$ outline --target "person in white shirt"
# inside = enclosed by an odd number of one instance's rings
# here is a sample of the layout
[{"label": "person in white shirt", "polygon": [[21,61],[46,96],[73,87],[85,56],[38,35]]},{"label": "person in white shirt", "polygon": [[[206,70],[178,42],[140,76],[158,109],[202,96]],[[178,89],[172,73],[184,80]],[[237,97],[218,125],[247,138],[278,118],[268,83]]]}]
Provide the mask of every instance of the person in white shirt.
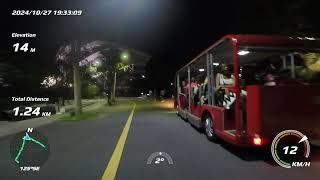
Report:
[{"label": "person in white shirt", "polygon": [[228,87],[233,87],[234,85],[234,76],[229,72],[229,68],[228,65],[224,64],[221,64],[221,73],[217,73],[216,78],[216,89],[220,89],[220,88],[224,89]]},{"label": "person in white shirt", "polygon": [[273,74],[269,73],[267,73],[265,77],[265,81],[267,81],[263,84],[266,86],[276,86],[275,78],[274,78]]},{"label": "person in white shirt", "polygon": [[228,89],[230,87],[234,87],[234,77],[230,71],[228,65],[224,64],[221,64],[221,73],[217,73],[216,78],[216,91],[219,92],[218,95],[221,101],[222,98],[223,99],[223,103],[219,102],[218,104],[223,105],[226,109],[230,109],[230,106],[234,103],[236,96],[235,98],[235,93],[229,92]]}]

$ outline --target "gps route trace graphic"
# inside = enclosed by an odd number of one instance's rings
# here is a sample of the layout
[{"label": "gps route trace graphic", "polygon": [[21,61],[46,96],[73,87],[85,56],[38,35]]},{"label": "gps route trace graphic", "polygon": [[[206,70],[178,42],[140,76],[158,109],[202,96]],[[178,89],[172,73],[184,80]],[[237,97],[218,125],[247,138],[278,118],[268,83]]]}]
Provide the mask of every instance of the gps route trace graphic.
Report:
[{"label": "gps route trace graphic", "polygon": [[21,171],[39,171],[41,166],[47,161],[50,153],[50,146],[47,139],[44,135],[37,131],[32,128],[28,128],[26,131],[18,133],[13,139],[11,142],[10,149],[10,155],[16,165],[19,166]]}]

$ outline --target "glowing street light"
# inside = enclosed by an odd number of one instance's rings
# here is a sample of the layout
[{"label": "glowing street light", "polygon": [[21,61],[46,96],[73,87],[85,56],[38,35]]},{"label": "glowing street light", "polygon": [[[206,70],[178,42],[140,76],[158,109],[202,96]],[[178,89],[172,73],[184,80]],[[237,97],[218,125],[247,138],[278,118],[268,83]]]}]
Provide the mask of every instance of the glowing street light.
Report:
[{"label": "glowing street light", "polygon": [[120,57],[122,61],[127,61],[129,58],[129,53],[127,51],[123,51],[122,53],[121,51]]},{"label": "glowing street light", "polygon": [[101,65],[101,61],[102,60],[98,59],[94,61],[94,65],[97,66],[97,67]]}]

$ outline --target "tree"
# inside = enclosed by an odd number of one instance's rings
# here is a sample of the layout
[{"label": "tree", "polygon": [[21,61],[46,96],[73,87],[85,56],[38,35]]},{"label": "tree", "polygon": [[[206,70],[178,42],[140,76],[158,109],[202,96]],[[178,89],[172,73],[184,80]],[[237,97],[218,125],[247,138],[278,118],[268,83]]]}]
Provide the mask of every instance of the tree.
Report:
[{"label": "tree", "polygon": [[65,81],[68,77],[68,73],[69,75],[71,67],[73,71],[73,77],[74,99],[75,111],[76,115],[81,114],[82,110],[81,97],[81,90],[80,71],[79,62],[93,54],[98,52],[99,48],[103,46],[104,42],[102,41],[82,42],[78,41],[74,41],[74,42],[65,43],[65,44],[61,46],[57,53],[56,58],[56,60],[59,65],[59,70],[63,73]]}]

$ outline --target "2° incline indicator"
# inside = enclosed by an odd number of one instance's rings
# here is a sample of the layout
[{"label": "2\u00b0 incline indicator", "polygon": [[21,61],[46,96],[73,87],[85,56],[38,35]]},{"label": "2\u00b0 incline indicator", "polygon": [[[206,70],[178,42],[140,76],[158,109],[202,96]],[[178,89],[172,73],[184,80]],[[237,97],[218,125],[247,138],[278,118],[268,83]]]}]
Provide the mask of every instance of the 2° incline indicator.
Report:
[{"label": "2\u00b0 incline indicator", "polygon": [[173,164],[173,161],[171,157],[168,153],[164,152],[155,152],[153,153],[148,157],[147,164],[159,164],[166,163],[166,162],[171,165]]}]

